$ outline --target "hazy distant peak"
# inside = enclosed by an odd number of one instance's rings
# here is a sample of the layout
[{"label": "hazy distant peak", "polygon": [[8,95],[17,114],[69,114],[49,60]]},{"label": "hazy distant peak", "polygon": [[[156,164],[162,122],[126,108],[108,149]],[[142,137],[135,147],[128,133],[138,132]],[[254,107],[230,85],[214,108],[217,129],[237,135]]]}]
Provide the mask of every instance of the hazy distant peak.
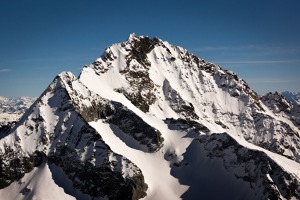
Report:
[{"label": "hazy distant peak", "polygon": [[281,95],[285,96],[286,99],[292,103],[295,103],[300,105],[300,91],[299,93],[286,91],[281,93],[283,94]]}]

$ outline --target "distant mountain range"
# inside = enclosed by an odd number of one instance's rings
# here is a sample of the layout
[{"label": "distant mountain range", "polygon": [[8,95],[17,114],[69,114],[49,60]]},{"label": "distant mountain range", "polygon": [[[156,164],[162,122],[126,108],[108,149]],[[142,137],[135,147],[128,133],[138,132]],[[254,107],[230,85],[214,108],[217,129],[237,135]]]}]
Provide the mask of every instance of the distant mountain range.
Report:
[{"label": "distant mountain range", "polygon": [[292,103],[300,104],[300,92],[298,93],[286,91],[284,92],[282,92],[282,94],[286,99]]},{"label": "distant mountain range", "polygon": [[25,112],[32,104],[35,100],[36,98],[27,97],[11,98],[4,97],[0,96],[0,132],[8,132],[14,125]]},{"label": "distant mountain range", "polygon": [[36,98],[26,97],[25,96],[17,98],[8,98],[0,96],[0,113],[6,113],[19,114],[23,114],[32,104]]},{"label": "distant mountain range", "polygon": [[63,72],[57,76],[15,125],[13,129],[0,133],[0,197],[5,199],[169,199],[300,199],[300,105],[285,98],[285,93],[269,93],[261,97],[242,79],[236,74],[204,60],[179,47],[157,38],[152,38],[131,34],[127,41],[109,46],[101,56],[88,66],[84,66],[79,77],[74,76],[71,72]]}]

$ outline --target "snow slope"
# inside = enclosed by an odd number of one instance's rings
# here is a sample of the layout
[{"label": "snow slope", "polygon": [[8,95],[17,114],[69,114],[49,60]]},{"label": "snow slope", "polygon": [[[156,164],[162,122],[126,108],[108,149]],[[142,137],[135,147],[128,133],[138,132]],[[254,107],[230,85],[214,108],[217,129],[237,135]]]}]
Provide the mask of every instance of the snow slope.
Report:
[{"label": "snow slope", "polygon": [[36,200],[40,199],[47,200],[51,200],[55,199],[60,200],[75,200],[75,198],[65,193],[63,189],[56,184],[53,179],[48,164],[43,164],[43,165],[34,169],[19,180],[14,182],[10,185],[4,189],[0,190],[1,199],[13,199],[18,200],[29,199]]}]

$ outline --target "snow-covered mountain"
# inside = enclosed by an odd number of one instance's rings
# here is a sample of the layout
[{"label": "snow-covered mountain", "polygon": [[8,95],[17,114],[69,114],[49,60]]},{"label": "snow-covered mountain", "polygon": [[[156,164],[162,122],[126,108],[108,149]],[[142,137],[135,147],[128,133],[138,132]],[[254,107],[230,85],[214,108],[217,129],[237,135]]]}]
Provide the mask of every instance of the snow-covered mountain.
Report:
[{"label": "snow-covered mountain", "polygon": [[[300,199],[300,146],[299,125],[296,119],[299,113],[289,114],[290,104],[283,99],[278,99],[273,95],[260,98],[247,84],[234,73],[197,57],[181,47],[174,46],[157,38],[141,37],[132,34],[127,41],[109,46],[100,58],[88,66],[84,67],[78,79],[70,72],[64,72],[57,76],[45,91],[9,133],[0,139],[0,158],[2,163],[0,174],[0,196],[9,199],[76,199],[220,199]],[[52,195],[51,190],[57,192]]]},{"label": "snow-covered mountain", "polygon": [[[300,127],[300,104],[299,104],[295,101],[289,99],[284,96],[284,95],[277,92],[271,93],[273,92],[270,92],[265,95],[261,97],[262,102],[278,116],[281,116],[288,119],[292,122],[293,122],[295,126]],[[296,99],[295,97],[294,100]]]},{"label": "snow-covered mountain", "polygon": [[37,98],[25,97],[25,96],[17,98],[8,98],[0,96],[0,133],[3,132],[8,132],[25,112],[32,104],[35,100]]},{"label": "snow-covered mountain", "polygon": [[17,98],[8,98],[0,96],[0,113],[5,113],[20,114],[24,114],[24,113],[32,104],[36,99],[37,98],[33,98],[24,96]]},{"label": "snow-covered mountain", "polygon": [[300,105],[300,92],[298,93],[286,91],[281,93],[286,99],[292,103],[296,103],[296,104]]}]

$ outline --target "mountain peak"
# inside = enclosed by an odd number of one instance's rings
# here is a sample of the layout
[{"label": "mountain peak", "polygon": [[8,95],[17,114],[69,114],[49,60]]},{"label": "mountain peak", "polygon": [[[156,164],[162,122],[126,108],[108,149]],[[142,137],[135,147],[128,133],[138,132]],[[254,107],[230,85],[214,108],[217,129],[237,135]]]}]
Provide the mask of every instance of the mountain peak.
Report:
[{"label": "mountain peak", "polygon": [[137,38],[137,37],[135,33],[131,33],[128,38],[129,43],[130,42],[136,38]]},{"label": "mountain peak", "polygon": [[57,78],[61,79],[63,81],[72,80],[70,81],[78,79],[77,78],[72,72],[68,71],[63,71],[65,72],[61,72],[61,73],[57,75]]},{"label": "mountain peak", "polygon": [[[104,76],[116,76],[110,73],[111,72],[119,74],[123,77],[121,87],[114,87],[113,90],[123,93],[136,106],[146,113],[149,109],[149,106],[155,102],[155,95],[151,94],[153,90],[157,90],[156,85],[163,85],[165,79],[169,79],[170,76],[175,75],[173,78],[190,82],[188,79],[200,79],[199,82],[202,82],[201,77],[206,76],[205,73],[215,79],[217,86],[229,92],[231,96],[239,98],[244,95],[249,96],[253,99],[254,103],[259,110],[263,110],[256,93],[252,91],[246,82],[238,77],[235,73],[223,69],[219,66],[212,63],[207,62],[191,53],[181,47],[172,45],[165,41],[163,41],[156,37],[153,38],[141,36],[137,37],[134,33],[129,36],[128,41],[110,46],[105,51],[102,56],[89,66],[97,74],[105,78],[100,74],[107,74]],[[126,84],[131,86],[130,92],[123,89]],[[80,76],[81,79],[86,71],[90,71],[85,67]],[[190,83],[197,88],[200,86],[194,82]],[[209,89],[210,92],[215,89]],[[115,86],[119,84],[113,83]],[[211,88],[216,87],[211,85]]]},{"label": "mountain peak", "polygon": [[59,74],[57,75],[62,78],[65,77],[75,77],[72,72],[68,71],[64,71]]}]

